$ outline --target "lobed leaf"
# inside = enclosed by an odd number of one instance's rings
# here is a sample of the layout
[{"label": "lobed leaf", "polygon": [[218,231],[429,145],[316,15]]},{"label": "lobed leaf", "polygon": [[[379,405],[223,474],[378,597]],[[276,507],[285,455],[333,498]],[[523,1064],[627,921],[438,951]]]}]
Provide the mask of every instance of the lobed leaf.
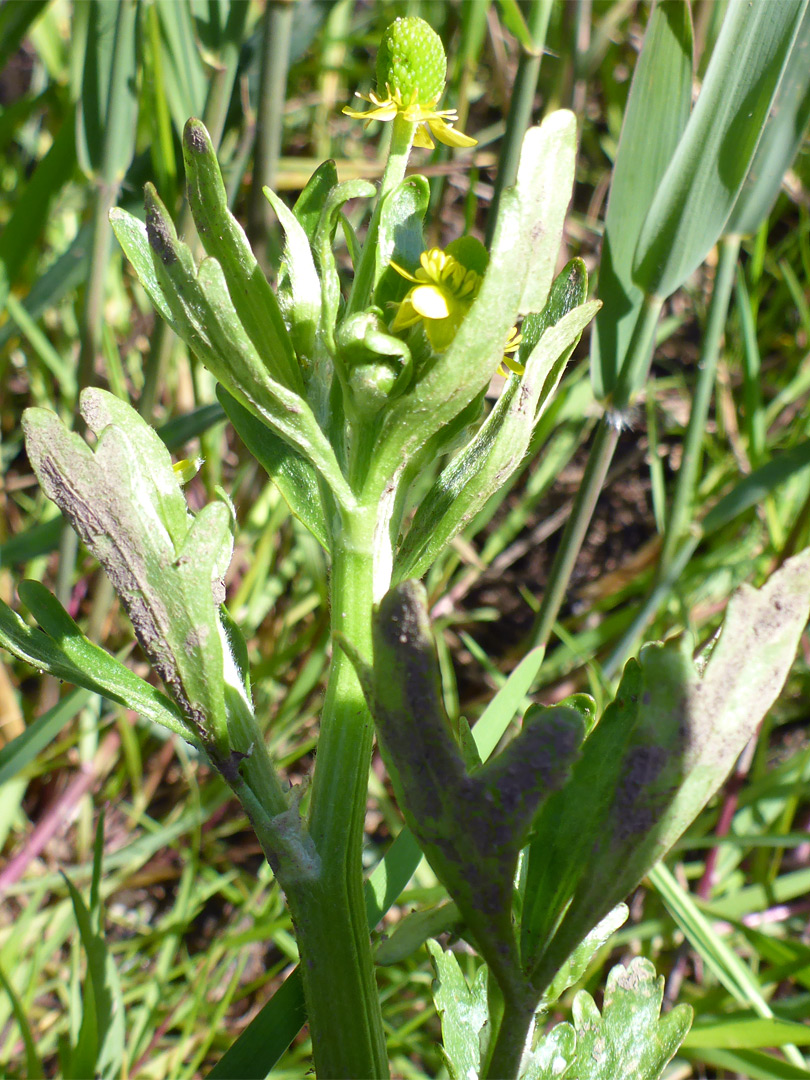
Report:
[{"label": "lobed leaf", "polygon": [[216,258],[222,269],[231,299],[239,319],[269,372],[284,385],[300,392],[304,386],[290,338],[275,294],[258,264],[243,229],[230,211],[225,188],[214,148],[207,130],[201,122],[192,118],[184,125],[183,146],[189,203],[200,238],[208,255]]},{"label": "lobed leaf", "polygon": [[481,1040],[489,1022],[487,995],[487,972],[484,964],[478,968],[473,983],[469,985],[453,952],[442,948],[438,942],[430,939],[427,944],[434,972],[432,991],[434,1001],[442,1026],[442,1053],[452,1080],[468,1080],[479,1075],[481,1056]]},{"label": "lobed leaf", "polygon": [[435,646],[430,635],[423,589],[408,581],[387,593],[374,619],[374,684],[366,688],[377,725],[380,745],[404,817],[434,869],[456,902],[482,953],[502,987],[519,979],[519,965],[512,927],[512,884],[519,854],[541,801],[564,782],[582,736],[582,719],[574,709],[554,708],[526,723],[519,735],[498,755],[472,773],[468,772],[444,711]]},{"label": "lobed leaf", "polygon": [[[69,432],[52,412],[31,408],[23,416],[28,456],[46,494],[56,503],[107,572],[132,621],[136,636],[193,729],[204,740],[214,738],[221,752],[227,745],[227,720],[223,692],[223,644],[217,607],[225,595],[220,581],[231,553],[230,511],[224,503],[209,504],[193,519],[181,539],[175,542],[162,516],[163,492],[156,493],[155,477],[165,465],[166,448],[154,437],[159,449],[152,447],[146,432],[140,440],[127,432],[134,425],[148,426],[131,408],[129,425],[110,424],[103,429],[94,453],[80,437]],[[93,408],[103,391],[84,392],[79,403],[90,423],[99,421],[100,413]]]},{"label": "lobed leaf", "polygon": [[315,466],[344,505],[352,505],[353,498],[330,445],[308,405],[301,396],[271,377],[238,317],[229,294],[224,274],[218,262],[209,256],[196,271],[188,247],[179,240],[173,225],[153,188],[146,186],[147,224],[145,231],[133,218],[128,223],[128,229],[118,231],[122,211],[113,217],[113,226],[129,257],[133,247],[137,260],[135,265],[140,277],[141,265],[149,257],[155,274],[140,278],[149,293],[155,283],[171,315],[170,324],[199,357],[220,383]]},{"label": "lobed leaf", "polygon": [[[810,611],[810,549],[787,561],[759,591],[745,585],[730,600],[723,631],[701,676],[681,643],[645,647],[639,662],[629,661],[616,698],[588,739],[570,784],[547,804],[536,823],[527,876],[522,943],[523,960],[539,959],[536,978],[544,986],[597,920],[632,889],[677,840],[722,782],[782,688]],[[548,943],[555,920],[568,904],[565,915]]]},{"label": "lobed leaf", "polygon": [[588,1080],[614,1080],[622,1075],[637,1080],[657,1080],[683,1041],[691,1025],[693,1010],[689,1005],[680,1004],[662,1017],[660,1013],[663,998],[664,978],[656,976],[654,967],[645,957],[635,957],[628,966],[617,965],[609,972],[601,1016],[591,996],[582,990],[574,997],[573,1012],[577,1041],[573,1076],[578,1067],[587,1069]]}]

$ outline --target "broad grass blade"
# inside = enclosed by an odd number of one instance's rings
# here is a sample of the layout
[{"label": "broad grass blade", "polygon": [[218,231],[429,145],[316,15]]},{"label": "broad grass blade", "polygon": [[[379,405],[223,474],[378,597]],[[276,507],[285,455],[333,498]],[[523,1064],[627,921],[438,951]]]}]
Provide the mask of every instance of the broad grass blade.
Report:
[{"label": "broad grass blade", "polygon": [[689,117],[692,81],[692,28],[689,5],[679,0],[674,3],[657,3],[652,10],[630,90],[610,188],[599,273],[598,294],[604,305],[596,319],[591,346],[591,377],[596,399],[606,398],[613,390],[644,299],[642,291],[632,280],[633,255],[643,223],[662,178],[674,154]]},{"label": "broad grass blade", "polygon": [[641,230],[634,262],[634,281],[644,291],[664,298],[674,292],[705,258],[722,233],[746,177],[807,5],[807,0],[759,0],[750,4],[738,0],[730,4],[696,105],[673,158],[661,182]]}]

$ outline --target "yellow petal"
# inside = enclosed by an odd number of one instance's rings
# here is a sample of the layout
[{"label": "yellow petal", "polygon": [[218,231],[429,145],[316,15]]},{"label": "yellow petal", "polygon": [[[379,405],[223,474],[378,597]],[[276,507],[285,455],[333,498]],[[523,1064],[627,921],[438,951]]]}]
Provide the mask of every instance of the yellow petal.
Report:
[{"label": "yellow petal", "polygon": [[413,146],[428,149],[434,149],[435,144],[428,133],[424,124],[419,124],[416,129]]},{"label": "yellow petal", "polygon": [[392,260],[390,260],[389,265],[400,275],[404,278],[412,282],[418,282],[418,278],[413,276],[412,274]]},{"label": "yellow petal", "polygon": [[406,329],[416,324],[420,321],[420,315],[415,312],[409,294],[399,305],[394,319],[390,326],[391,332],[397,332],[401,330]]},{"label": "yellow petal", "polygon": [[450,308],[447,299],[441,290],[431,285],[422,285],[413,289],[410,297],[413,308],[421,316],[426,319],[439,320],[446,319],[450,314]]},{"label": "yellow petal", "polygon": [[503,374],[506,374],[504,368],[518,375],[522,375],[525,371],[525,366],[509,355],[504,355],[503,360],[498,370]]},{"label": "yellow petal", "polygon": [[360,119],[368,121],[372,120],[389,121],[393,120],[398,112],[395,103],[390,103],[373,108],[364,112],[345,106],[342,111],[344,114],[356,119]]},{"label": "yellow petal", "polygon": [[457,147],[469,147],[477,145],[478,141],[463,133],[456,130],[450,126],[441,118],[436,118],[428,121],[429,126],[432,133],[439,141],[446,145]]}]

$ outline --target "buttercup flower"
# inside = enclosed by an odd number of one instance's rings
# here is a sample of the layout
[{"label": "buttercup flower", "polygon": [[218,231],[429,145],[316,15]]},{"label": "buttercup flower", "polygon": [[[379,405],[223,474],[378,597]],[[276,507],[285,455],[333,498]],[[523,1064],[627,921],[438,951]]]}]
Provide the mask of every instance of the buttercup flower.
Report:
[{"label": "buttercup flower", "polygon": [[448,348],[480,289],[481,277],[477,272],[464,266],[454,257],[438,248],[433,248],[421,254],[419,267],[413,275],[392,261],[390,264],[395,271],[415,285],[399,305],[391,327],[392,332],[397,332],[423,322],[428,339],[434,350],[443,351]]},{"label": "buttercup flower", "polygon": [[396,19],[385,31],[377,57],[377,92],[355,95],[372,104],[373,108],[364,112],[345,106],[343,113],[357,119],[391,121],[398,115],[418,125],[414,138],[414,146],[431,149],[435,146],[430,134],[446,145],[468,147],[476,145],[476,140],[454,129],[452,125],[458,118],[456,110],[437,110],[436,106],[444,90],[446,74],[446,58],[441,39],[425,21],[415,16]]},{"label": "buttercup flower", "polygon": [[[398,273],[414,285],[399,304],[390,329],[393,334],[422,323],[431,346],[437,352],[446,351],[478,294],[482,280],[482,272],[465,265],[449,249],[455,247],[459,255],[466,252],[469,261],[476,261],[482,271],[485,265],[486,254],[482,246],[468,237],[455,242],[446,252],[437,247],[422,253],[419,268],[412,274],[391,260],[390,265]],[[520,375],[524,369],[510,354],[517,349],[522,339],[515,326],[508,335],[503,364]]]}]

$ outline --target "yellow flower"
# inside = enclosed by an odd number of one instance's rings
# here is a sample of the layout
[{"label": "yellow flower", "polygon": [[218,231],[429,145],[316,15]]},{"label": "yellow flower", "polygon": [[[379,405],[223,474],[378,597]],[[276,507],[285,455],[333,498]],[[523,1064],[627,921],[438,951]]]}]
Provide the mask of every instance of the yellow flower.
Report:
[{"label": "yellow flower", "polygon": [[446,81],[446,57],[441,38],[426,21],[415,15],[397,19],[387,27],[383,35],[377,57],[376,70],[377,92],[358,96],[371,103],[373,108],[363,113],[346,106],[342,112],[356,119],[391,121],[399,114],[407,121],[418,125],[414,139],[414,146],[433,149],[434,144],[427,129],[441,142],[451,146],[469,147],[477,144],[477,140],[453,129],[452,125],[458,118],[456,110],[437,110],[436,106],[444,92]]},{"label": "yellow flower", "polygon": [[[453,255],[438,248],[433,248],[421,254],[419,267],[413,275],[392,261],[390,266],[414,285],[399,304],[390,329],[395,333],[422,323],[431,346],[436,352],[443,352],[449,347],[478,294],[483,275],[465,265]],[[515,326],[508,335],[503,363],[520,375],[524,369],[510,354],[516,351],[522,339]],[[455,241],[454,246],[464,242]]]},{"label": "yellow flower", "polygon": [[369,123],[373,120],[392,121],[399,113],[406,121],[418,123],[414,139],[414,146],[433,150],[435,145],[430,133],[440,142],[450,146],[467,147],[476,146],[478,141],[451,127],[458,118],[456,110],[436,110],[437,101],[427,104],[420,104],[415,90],[407,103],[403,103],[399,91],[392,92],[386,83],[387,97],[381,98],[372,91],[367,95],[357,93],[356,96],[371,103],[375,107],[364,112],[345,106],[342,112],[355,119],[362,119]]},{"label": "yellow flower", "polygon": [[441,352],[448,348],[477,294],[481,284],[481,276],[473,270],[465,268],[457,259],[438,248],[433,248],[421,254],[419,267],[414,276],[392,261],[391,265],[395,271],[414,284],[398,307],[391,330],[397,332],[423,322],[428,339],[434,350]]}]

